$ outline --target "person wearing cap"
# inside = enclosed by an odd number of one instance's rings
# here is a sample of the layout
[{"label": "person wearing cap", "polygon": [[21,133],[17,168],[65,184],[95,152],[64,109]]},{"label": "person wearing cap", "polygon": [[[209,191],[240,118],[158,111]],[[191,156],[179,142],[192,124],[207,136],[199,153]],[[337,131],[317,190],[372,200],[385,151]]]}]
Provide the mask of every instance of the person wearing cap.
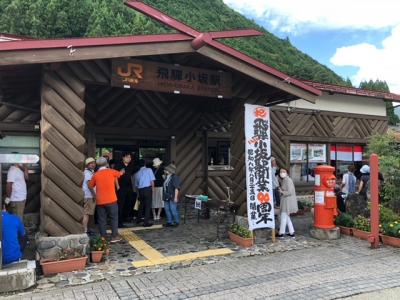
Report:
[{"label": "person wearing cap", "polygon": [[154,220],[160,220],[161,213],[163,208],[164,208],[163,195],[163,187],[164,179],[163,177],[164,169],[162,165],[163,161],[161,161],[158,157],[153,159],[153,170],[155,178],[154,185],[152,201],[152,208],[153,216]]},{"label": "person wearing cap", "polygon": [[111,243],[119,242],[121,239],[118,234],[118,210],[117,197],[115,189],[115,180],[124,174],[125,170],[118,171],[108,168],[108,163],[105,157],[101,157],[97,159],[96,163],[99,168],[97,172],[92,177],[88,185],[88,187],[92,189],[96,188],[96,200],[98,219],[100,234],[102,237],[106,237],[107,216],[111,219],[112,234],[111,237]]},{"label": "person wearing cap", "polygon": [[164,172],[166,176],[163,186],[164,202],[164,206],[167,218],[167,223],[164,225],[165,227],[178,226],[180,222],[180,218],[178,206],[179,198],[179,194],[181,186],[181,182],[180,178],[176,174],[176,166],[173,164],[171,164],[164,168]]},{"label": "person wearing cap", "polygon": [[358,194],[362,196],[366,199],[369,198],[369,194],[370,176],[370,167],[367,165],[363,165],[360,170],[361,174],[360,183],[358,189]]},{"label": "person wearing cap", "polygon": [[153,225],[150,221],[151,210],[152,202],[152,198],[154,187],[155,176],[151,168],[146,167],[146,161],[140,158],[139,163],[140,170],[134,175],[134,188],[138,189],[140,202],[141,203],[140,214],[139,218],[141,219],[144,213],[144,222],[143,227],[149,227]]},{"label": "person wearing cap", "polygon": [[85,160],[85,169],[83,173],[84,177],[82,187],[84,194],[84,201],[83,205],[84,209],[84,214],[82,222],[84,228],[84,232],[88,234],[88,224],[90,219],[93,219],[94,214],[96,205],[95,200],[95,189],[89,188],[88,184],[92,178],[96,165],[95,158],[90,157]]}]

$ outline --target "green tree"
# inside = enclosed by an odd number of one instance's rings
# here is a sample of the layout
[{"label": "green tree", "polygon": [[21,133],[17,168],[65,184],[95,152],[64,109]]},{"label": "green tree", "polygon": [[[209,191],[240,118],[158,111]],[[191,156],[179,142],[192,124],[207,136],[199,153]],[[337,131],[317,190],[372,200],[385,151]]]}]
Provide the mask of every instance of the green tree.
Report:
[{"label": "green tree", "polygon": [[[367,90],[377,91],[384,92],[390,92],[389,86],[387,85],[386,81],[381,80],[377,79],[377,80],[362,81],[359,86],[359,88]],[[391,125],[395,125],[400,122],[400,120],[394,110],[393,103],[389,101],[386,101],[386,107],[388,119],[388,123]]]},{"label": "green tree", "polygon": [[379,158],[379,167],[384,176],[385,180],[383,189],[383,193],[385,204],[396,212],[400,214],[400,145],[396,139],[396,135],[392,132],[383,135],[381,134],[372,136],[368,144],[368,150],[369,156],[372,152],[378,154]]},{"label": "green tree", "polygon": [[[93,36],[110,36],[132,34],[153,34],[175,31],[123,5],[123,0],[0,0],[0,32],[4,32],[29,36],[39,38],[55,38]],[[222,0],[145,0],[146,3],[201,31],[212,31],[243,28],[255,28],[263,32],[264,36],[249,38],[226,39],[221,41],[273,67],[294,77],[333,84],[346,85],[346,81],[329,69],[294,47],[287,38],[283,39],[278,38],[256,24],[225,5]]]}]

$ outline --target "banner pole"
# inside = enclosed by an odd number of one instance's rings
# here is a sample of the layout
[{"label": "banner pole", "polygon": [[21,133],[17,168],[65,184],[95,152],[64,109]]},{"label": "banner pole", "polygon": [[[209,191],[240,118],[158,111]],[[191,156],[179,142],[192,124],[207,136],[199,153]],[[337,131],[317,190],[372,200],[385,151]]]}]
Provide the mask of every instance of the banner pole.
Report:
[{"label": "banner pole", "polygon": [[275,234],[275,228],[272,228],[271,232],[272,236],[271,235],[272,241],[272,243],[275,243],[276,240],[274,239],[276,239]]}]

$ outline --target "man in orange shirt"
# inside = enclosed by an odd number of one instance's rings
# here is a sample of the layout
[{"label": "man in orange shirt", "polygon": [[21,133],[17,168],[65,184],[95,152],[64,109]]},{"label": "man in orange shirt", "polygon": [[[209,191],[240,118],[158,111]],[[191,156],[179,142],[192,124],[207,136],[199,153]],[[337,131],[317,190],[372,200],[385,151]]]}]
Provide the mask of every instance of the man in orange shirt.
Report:
[{"label": "man in orange shirt", "polygon": [[101,236],[105,238],[106,234],[107,216],[110,216],[112,230],[111,243],[115,243],[121,240],[118,234],[118,212],[117,197],[115,189],[115,184],[116,178],[118,178],[124,174],[125,170],[118,171],[107,168],[107,161],[103,156],[97,159],[96,163],[99,167],[98,171],[93,176],[89,184],[89,188],[93,188],[96,187],[96,202],[99,227]]}]

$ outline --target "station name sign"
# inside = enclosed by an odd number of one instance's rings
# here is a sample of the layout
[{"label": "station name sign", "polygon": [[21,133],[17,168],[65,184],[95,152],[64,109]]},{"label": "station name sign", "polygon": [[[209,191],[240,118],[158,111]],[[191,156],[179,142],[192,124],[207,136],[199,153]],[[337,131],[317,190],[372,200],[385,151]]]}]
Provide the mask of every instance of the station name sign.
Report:
[{"label": "station name sign", "polygon": [[111,85],[117,87],[129,88],[141,90],[147,90],[170,93],[202,96],[220,98],[231,98],[232,94],[231,88],[232,82],[232,78],[230,73],[219,71],[190,67],[149,61],[126,59],[117,59],[112,61],[112,68]]}]

